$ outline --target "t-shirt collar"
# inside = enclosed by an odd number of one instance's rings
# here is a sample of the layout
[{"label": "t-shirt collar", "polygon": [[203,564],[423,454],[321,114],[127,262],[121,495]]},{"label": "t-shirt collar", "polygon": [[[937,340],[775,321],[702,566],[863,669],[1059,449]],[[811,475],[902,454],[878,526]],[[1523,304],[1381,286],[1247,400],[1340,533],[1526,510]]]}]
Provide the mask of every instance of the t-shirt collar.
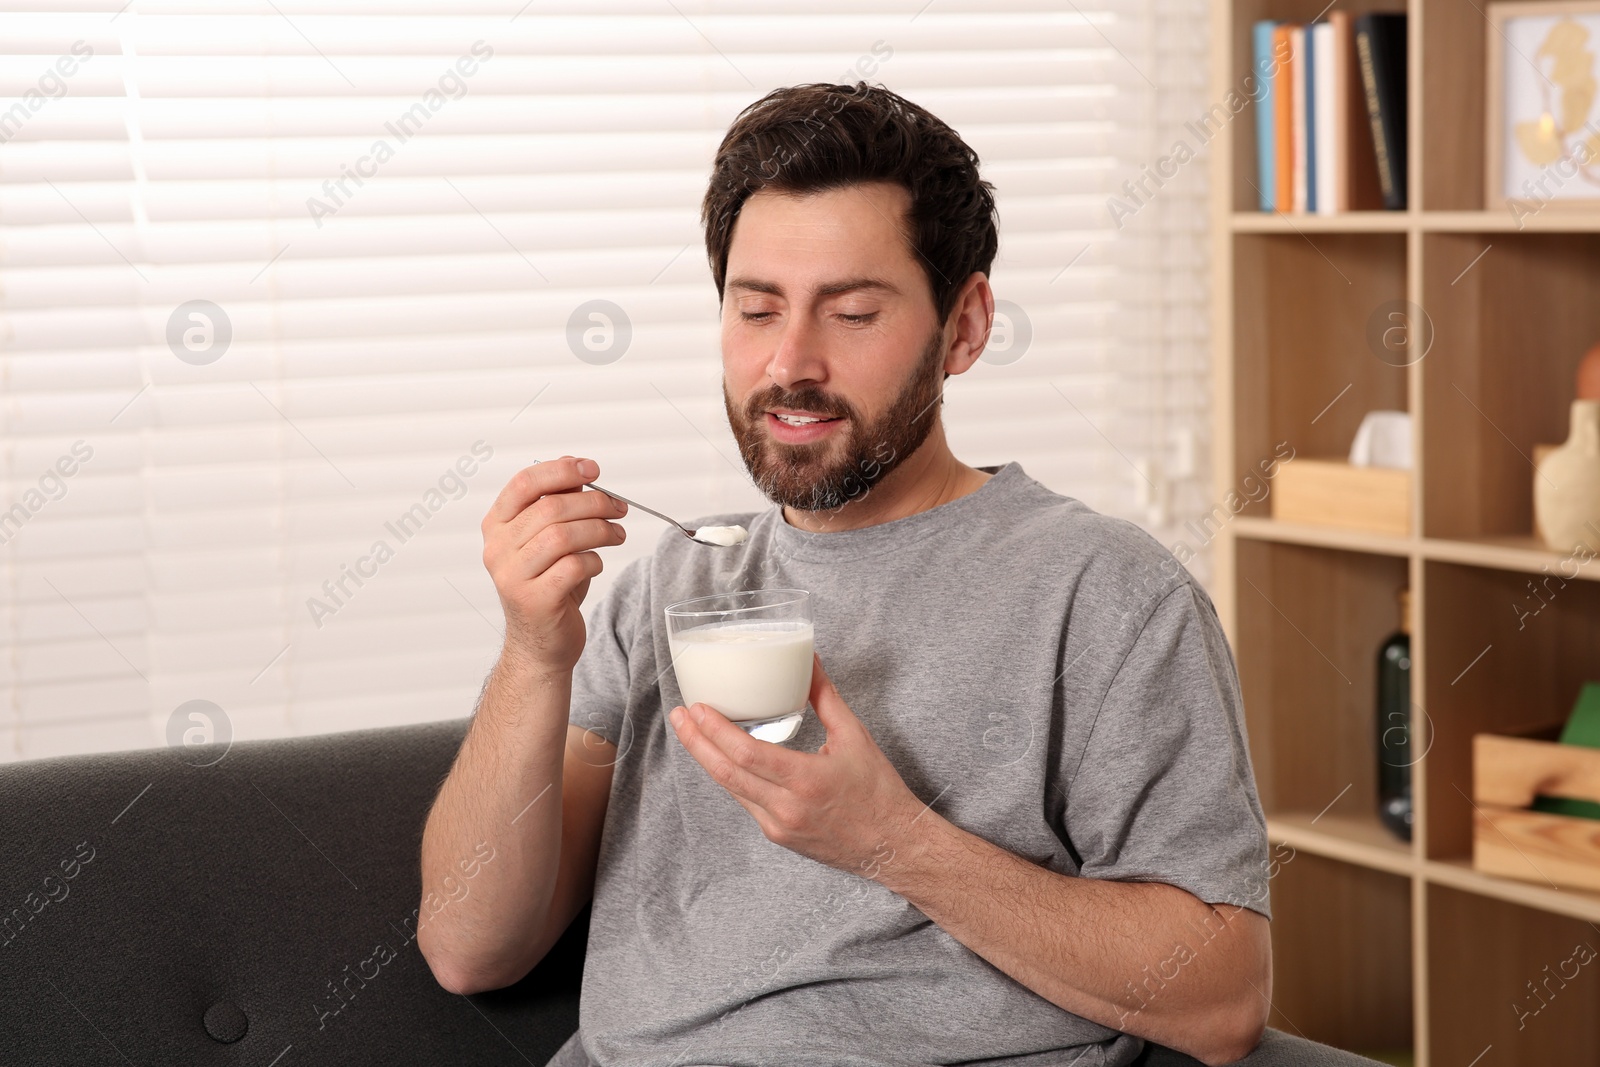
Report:
[{"label": "t-shirt collar", "polygon": [[906,517],[856,529],[813,532],[794,527],[785,520],[781,506],[774,505],[752,522],[752,540],[765,539],[767,551],[782,557],[808,562],[840,562],[902,548],[939,530],[980,518],[1001,504],[1001,498],[1010,496],[1029,480],[1016,460],[1005,464],[976,468],[992,475],[980,488],[946,503]]}]

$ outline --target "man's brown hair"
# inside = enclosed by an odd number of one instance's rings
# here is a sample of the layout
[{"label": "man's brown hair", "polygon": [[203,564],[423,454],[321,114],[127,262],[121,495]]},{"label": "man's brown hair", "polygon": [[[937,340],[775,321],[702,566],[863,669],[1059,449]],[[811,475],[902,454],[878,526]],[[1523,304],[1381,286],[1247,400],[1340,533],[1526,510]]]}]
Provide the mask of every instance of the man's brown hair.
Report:
[{"label": "man's brown hair", "polygon": [[950,315],[958,289],[973,271],[989,272],[998,245],[992,184],[979,178],[977,154],[943,121],[888,89],[859,82],[854,86],[814,83],[776,89],[742,110],[719,145],[702,208],[707,253],[720,302],[724,294],[728,255],[734,226],[744,201],[762,188],[803,195],[863,182],[882,181],[900,185],[911,194],[907,238],[930,283],[941,323]]}]

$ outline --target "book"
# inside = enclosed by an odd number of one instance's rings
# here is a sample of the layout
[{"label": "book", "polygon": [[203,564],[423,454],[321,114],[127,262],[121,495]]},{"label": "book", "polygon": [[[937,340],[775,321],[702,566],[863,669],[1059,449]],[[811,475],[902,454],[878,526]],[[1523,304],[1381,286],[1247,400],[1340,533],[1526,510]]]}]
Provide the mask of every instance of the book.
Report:
[{"label": "book", "polygon": [[1306,194],[1305,211],[1315,213],[1318,209],[1318,188],[1317,183],[1319,163],[1318,157],[1319,135],[1317,127],[1318,109],[1316,94],[1318,75],[1316,63],[1317,57],[1314,45],[1314,25],[1307,25],[1302,28],[1302,41],[1304,49],[1304,92],[1301,99],[1301,106],[1304,112],[1305,172]]},{"label": "book", "polygon": [[1405,210],[1407,183],[1406,148],[1407,16],[1399,13],[1366,13],[1357,17],[1355,24],[1357,54],[1367,107],[1384,207],[1390,210]]},{"label": "book", "polygon": [[[1559,739],[1559,743],[1600,749],[1600,683],[1590,682],[1583,686],[1578,700],[1565,725]],[[1600,805],[1592,801],[1539,794],[1535,796],[1531,810],[1549,813],[1588,818],[1600,818]]]},{"label": "book", "polygon": [[1271,71],[1274,31],[1278,24],[1275,20],[1260,20],[1253,24],[1253,70],[1260,81],[1260,88],[1255,97],[1257,148],[1257,179],[1260,210],[1270,212],[1276,209],[1276,152],[1273,139],[1275,128],[1275,103],[1272,92],[1274,77],[1262,73]]},{"label": "book", "polygon": [[1334,178],[1336,189],[1336,211],[1378,210],[1384,207],[1363,83],[1357,64],[1353,17],[1347,11],[1333,10],[1327,15],[1332,31],[1334,53],[1333,76],[1335,152],[1339,161]]},{"label": "book", "polygon": [[1291,57],[1291,196],[1292,210],[1297,213],[1306,213],[1308,192],[1307,179],[1307,114],[1306,101],[1307,87],[1306,34],[1304,25],[1296,25],[1290,28]]},{"label": "book", "polygon": [[1274,30],[1274,54],[1282,58],[1277,67],[1273,88],[1274,108],[1274,168],[1276,180],[1275,202],[1277,211],[1285,212],[1293,211],[1293,123],[1294,101],[1293,80],[1294,58],[1292,48],[1291,26],[1281,23]]},{"label": "book", "polygon": [[1330,215],[1349,207],[1340,204],[1338,172],[1344,164],[1336,105],[1339,98],[1336,85],[1335,27],[1329,22],[1318,22],[1311,27],[1311,66],[1307,80],[1311,82],[1310,103],[1313,118],[1311,139],[1314,162],[1309,165],[1314,179],[1314,195],[1311,199],[1310,209],[1320,214]]},{"label": "book", "polygon": [[1559,739],[1559,743],[1600,749],[1600,683],[1588,682],[1582,687],[1578,700],[1568,718]]}]

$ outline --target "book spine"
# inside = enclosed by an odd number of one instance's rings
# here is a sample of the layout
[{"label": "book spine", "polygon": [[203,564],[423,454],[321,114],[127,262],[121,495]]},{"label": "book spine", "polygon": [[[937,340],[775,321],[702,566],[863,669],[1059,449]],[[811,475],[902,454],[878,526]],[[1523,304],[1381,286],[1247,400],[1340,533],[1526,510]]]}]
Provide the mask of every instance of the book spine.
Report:
[{"label": "book spine", "polygon": [[1385,136],[1373,59],[1372,35],[1368,25],[1364,23],[1357,26],[1356,42],[1362,81],[1365,92],[1377,163],[1379,179],[1385,206],[1392,209],[1397,199],[1395,192],[1396,187]]},{"label": "book spine", "polygon": [[1296,213],[1305,213],[1307,204],[1306,161],[1306,64],[1305,31],[1303,26],[1295,26],[1291,31],[1293,74],[1292,80],[1291,133],[1292,210]]},{"label": "book spine", "polygon": [[1302,29],[1304,94],[1302,100],[1304,118],[1305,186],[1305,211],[1315,213],[1319,211],[1319,158],[1318,153],[1320,132],[1317,124],[1319,104],[1317,89],[1318,74],[1314,25],[1307,25]]},{"label": "book spine", "polygon": [[1391,170],[1394,180],[1395,198],[1390,207],[1399,211],[1407,207],[1407,66],[1407,16],[1403,14],[1388,14],[1375,21],[1378,32],[1374,50],[1376,79]]},{"label": "book spine", "polygon": [[1290,27],[1279,24],[1274,33],[1275,56],[1282,57],[1277,68],[1273,86],[1275,126],[1274,138],[1276,183],[1275,205],[1278,212],[1291,212],[1293,205],[1293,167],[1292,120],[1294,96],[1293,91],[1293,76],[1294,60]]},{"label": "book spine", "polygon": [[1275,24],[1274,20],[1262,20],[1255,23],[1253,29],[1254,72],[1261,87],[1256,99],[1257,175],[1260,210],[1270,212],[1276,209],[1276,152],[1274,144],[1275,104],[1272,93],[1274,60],[1272,55]]},{"label": "book spine", "polygon": [[1327,16],[1337,32],[1336,46],[1339,52],[1339,74],[1343,87],[1341,101],[1347,162],[1341,175],[1347,191],[1347,207],[1355,211],[1381,209],[1383,203],[1365,90],[1360,70],[1355,37],[1356,18],[1346,11],[1334,10]]},{"label": "book spine", "polygon": [[1350,101],[1351,49],[1349,15],[1344,12],[1331,12],[1329,16],[1329,34],[1331,60],[1330,83],[1333,138],[1335,197],[1334,211],[1343,212],[1353,210],[1354,191],[1351,186],[1350,173],[1355,161],[1352,135]]},{"label": "book spine", "polygon": [[1336,70],[1334,27],[1327,22],[1315,25],[1312,49],[1315,56],[1316,85],[1313,91],[1316,113],[1316,146],[1317,211],[1322,214],[1333,214],[1343,209],[1338,202],[1342,193],[1338,176],[1345,158],[1340,149],[1337,113],[1339,97]]}]

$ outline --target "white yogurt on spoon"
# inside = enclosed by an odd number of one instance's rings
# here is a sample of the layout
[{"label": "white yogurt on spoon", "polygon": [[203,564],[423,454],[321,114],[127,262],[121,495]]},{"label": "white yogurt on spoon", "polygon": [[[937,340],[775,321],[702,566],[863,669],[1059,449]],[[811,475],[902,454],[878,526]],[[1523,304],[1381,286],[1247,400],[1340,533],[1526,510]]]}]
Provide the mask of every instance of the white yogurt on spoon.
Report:
[{"label": "white yogurt on spoon", "polygon": [[748,538],[748,532],[744,527],[737,525],[731,526],[708,526],[698,528],[694,534],[694,539],[725,547],[741,544]]}]

